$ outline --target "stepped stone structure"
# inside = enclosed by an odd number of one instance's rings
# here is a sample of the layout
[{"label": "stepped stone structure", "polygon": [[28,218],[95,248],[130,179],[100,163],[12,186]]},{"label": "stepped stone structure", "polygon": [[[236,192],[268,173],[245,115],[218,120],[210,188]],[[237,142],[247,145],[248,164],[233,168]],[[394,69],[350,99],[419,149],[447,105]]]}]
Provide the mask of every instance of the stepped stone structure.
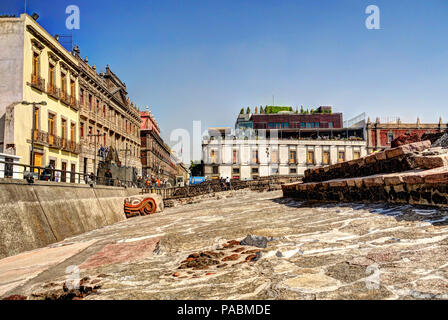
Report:
[{"label": "stepped stone structure", "polygon": [[448,149],[437,147],[431,148],[431,142],[427,140],[397,147],[373,154],[363,158],[326,167],[307,170],[302,183],[287,184],[282,187],[284,196],[306,201],[310,200],[347,202],[358,201],[385,201],[395,203],[404,203],[437,206],[448,206],[448,194],[447,190],[448,176]]}]

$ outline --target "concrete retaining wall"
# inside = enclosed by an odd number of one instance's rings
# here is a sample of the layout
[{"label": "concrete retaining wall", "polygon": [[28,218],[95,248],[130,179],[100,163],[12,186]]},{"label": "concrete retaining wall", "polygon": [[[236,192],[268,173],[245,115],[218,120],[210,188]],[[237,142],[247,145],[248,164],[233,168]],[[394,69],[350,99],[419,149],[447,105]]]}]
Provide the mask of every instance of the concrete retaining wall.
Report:
[{"label": "concrete retaining wall", "polygon": [[85,185],[57,184],[40,182],[33,185],[29,185],[19,180],[0,179],[0,258],[10,256],[25,251],[42,247],[69,237],[106,226],[126,219],[123,209],[123,202],[126,197],[138,194],[138,190],[109,187],[91,188]]}]

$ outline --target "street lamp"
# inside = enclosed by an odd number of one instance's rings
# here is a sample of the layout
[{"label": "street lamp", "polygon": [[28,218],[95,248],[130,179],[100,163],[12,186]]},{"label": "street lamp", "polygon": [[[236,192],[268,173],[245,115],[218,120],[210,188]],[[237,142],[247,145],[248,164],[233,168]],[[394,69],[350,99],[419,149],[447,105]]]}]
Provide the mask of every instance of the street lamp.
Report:
[{"label": "street lamp", "polygon": [[32,102],[22,101],[22,104],[25,105],[31,105],[33,106],[32,121],[32,135],[31,142],[32,146],[30,163],[31,169],[30,171],[34,171],[35,160],[34,149],[34,133],[36,129],[36,120],[35,116],[36,106],[39,105],[40,105],[44,106],[48,104],[44,101],[40,102]]}]

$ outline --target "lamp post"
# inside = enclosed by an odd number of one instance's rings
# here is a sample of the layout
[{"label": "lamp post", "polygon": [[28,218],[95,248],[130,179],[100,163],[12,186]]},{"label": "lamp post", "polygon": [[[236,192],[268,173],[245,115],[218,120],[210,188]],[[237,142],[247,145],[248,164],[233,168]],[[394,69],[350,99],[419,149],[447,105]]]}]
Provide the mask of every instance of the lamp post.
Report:
[{"label": "lamp post", "polygon": [[102,133],[104,134],[88,134],[89,137],[94,137],[94,153],[95,151],[94,158],[94,172],[95,182],[97,179],[97,171],[96,173],[97,167],[97,137],[101,137],[106,135],[106,133]]},{"label": "lamp post", "polygon": [[36,107],[37,105],[41,105],[43,106],[48,104],[44,101],[40,102],[32,102],[22,101],[22,104],[25,105],[31,105],[33,106],[32,119],[32,129],[31,148],[31,157],[30,162],[31,170],[34,171],[35,160],[34,149],[34,133],[36,129],[36,121],[35,115]]}]

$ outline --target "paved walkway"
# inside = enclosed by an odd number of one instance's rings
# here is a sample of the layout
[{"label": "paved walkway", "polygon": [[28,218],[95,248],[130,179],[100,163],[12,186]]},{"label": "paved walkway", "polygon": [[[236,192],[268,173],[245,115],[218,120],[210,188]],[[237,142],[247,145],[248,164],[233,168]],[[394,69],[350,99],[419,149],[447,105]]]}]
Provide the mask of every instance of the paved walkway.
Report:
[{"label": "paved walkway", "polygon": [[[167,209],[162,213],[145,217],[139,217],[71,238],[48,247],[0,260],[0,296],[21,295],[32,299],[57,298],[64,294],[62,287],[69,269],[68,277],[76,277],[76,265],[83,286],[90,289],[81,296],[85,299],[379,299],[448,298],[448,241],[447,212],[434,209],[419,209],[409,206],[398,206],[347,204],[340,205],[326,204],[307,206],[289,199],[281,199],[281,192],[268,192],[260,193],[241,190],[220,195],[221,199]],[[248,235],[271,237],[265,249],[238,243]]]}]

